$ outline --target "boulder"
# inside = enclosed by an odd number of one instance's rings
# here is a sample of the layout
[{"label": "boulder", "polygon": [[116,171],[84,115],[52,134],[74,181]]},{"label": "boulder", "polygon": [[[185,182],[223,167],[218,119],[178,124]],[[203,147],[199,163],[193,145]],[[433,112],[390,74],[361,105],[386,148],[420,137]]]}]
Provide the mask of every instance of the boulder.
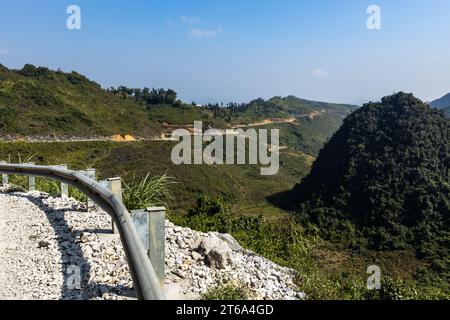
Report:
[{"label": "boulder", "polygon": [[212,234],[221,240],[228,244],[228,245],[233,251],[243,253],[250,253],[250,252],[242,247],[234,238],[234,237],[229,234],[223,234],[215,232]]},{"label": "boulder", "polygon": [[199,245],[196,251],[202,252],[205,257],[206,257],[206,261],[210,267],[220,269],[225,269],[232,261],[232,250],[228,244],[220,239],[215,234],[209,233],[201,240]]}]

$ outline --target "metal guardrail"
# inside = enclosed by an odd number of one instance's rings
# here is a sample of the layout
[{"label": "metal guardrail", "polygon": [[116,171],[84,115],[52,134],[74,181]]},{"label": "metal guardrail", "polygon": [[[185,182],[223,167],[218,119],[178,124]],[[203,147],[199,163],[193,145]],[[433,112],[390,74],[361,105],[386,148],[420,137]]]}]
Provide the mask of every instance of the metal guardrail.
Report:
[{"label": "metal guardrail", "polygon": [[0,163],[0,173],[16,175],[23,175],[47,178],[50,178],[72,186],[78,189],[84,193],[110,215],[117,226],[124,249],[126,254],[129,267],[138,299],[145,300],[164,300],[165,298],[161,285],[154,268],[140,239],[130,214],[121,201],[109,190],[94,180],[78,172],[55,166],[43,166],[28,164],[8,164]]}]

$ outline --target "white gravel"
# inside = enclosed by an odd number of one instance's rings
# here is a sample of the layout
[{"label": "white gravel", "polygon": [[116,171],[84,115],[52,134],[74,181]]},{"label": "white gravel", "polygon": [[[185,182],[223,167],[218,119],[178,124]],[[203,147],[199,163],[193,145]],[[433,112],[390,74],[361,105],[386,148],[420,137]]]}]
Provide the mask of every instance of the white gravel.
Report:
[{"label": "white gravel", "polygon": [[[72,199],[53,198],[43,193],[3,193],[0,187],[0,300],[19,299],[43,300],[72,299],[134,299],[134,292],[123,248],[118,236],[111,234],[111,218],[99,208],[86,213],[83,205]],[[306,296],[297,289],[294,283],[295,272],[287,268],[283,268],[264,258],[258,256],[241,248],[230,235],[206,234],[179,227],[167,222],[166,235],[166,292],[169,299],[198,299],[201,294],[223,282],[231,282],[248,287],[252,299],[301,299]],[[205,243],[214,249],[209,253],[204,251]],[[220,248],[213,247],[218,243]],[[205,242],[213,240],[210,244]]]},{"label": "white gravel", "polygon": [[64,299],[127,299],[134,296],[131,279],[120,240],[117,236],[110,234],[110,216],[98,209],[88,212],[83,211],[83,205],[72,199],[53,198],[39,193],[24,193],[4,194],[0,193],[0,299],[39,299],[43,300]]}]

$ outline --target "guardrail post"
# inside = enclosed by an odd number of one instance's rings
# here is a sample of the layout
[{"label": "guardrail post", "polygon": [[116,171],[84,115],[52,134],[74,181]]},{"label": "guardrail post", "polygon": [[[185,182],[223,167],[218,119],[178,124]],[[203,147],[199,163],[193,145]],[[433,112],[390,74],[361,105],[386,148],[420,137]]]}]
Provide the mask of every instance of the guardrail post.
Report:
[{"label": "guardrail post", "polygon": [[[109,188],[114,195],[122,202],[123,197],[122,196],[122,181],[120,177],[116,177],[114,178],[110,178],[107,180],[109,184]],[[112,230],[113,234],[119,234],[118,229],[115,224],[113,218],[112,221]]]},{"label": "guardrail post", "polygon": [[[143,212],[147,217],[147,235],[151,234],[153,237],[148,237],[147,246],[150,255],[145,254],[145,249],[137,232],[128,210],[121,204],[111,198],[111,192],[107,192],[97,184],[92,184],[91,181],[87,181],[85,173],[78,172],[71,170],[65,170],[59,166],[29,166],[21,164],[2,164],[0,167],[0,174],[6,172],[13,175],[32,175],[36,177],[47,178],[66,183],[68,182],[72,183],[84,193],[91,196],[94,201],[112,216],[119,218],[118,222],[122,232],[120,239],[122,241],[131,275],[138,299],[153,300],[164,300],[165,297],[162,286],[164,280],[161,265],[165,261],[159,258],[164,258],[164,247],[162,247],[161,234],[165,233],[163,227],[151,226],[150,212],[154,212],[156,217],[156,213],[164,213],[164,208],[154,208]],[[158,273],[156,273],[149,256],[150,256],[158,267]],[[158,253],[154,250],[160,250]],[[153,239],[156,235],[157,239]],[[155,260],[157,258],[161,260]]]},{"label": "guardrail post", "polygon": [[[96,170],[92,168],[85,170],[85,175],[89,178],[96,180]],[[89,207],[90,208],[95,206],[95,202],[93,201],[88,197],[86,197],[86,210],[89,211]]]},{"label": "guardrail post", "polygon": [[[29,176],[28,179],[28,189],[30,192],[35,191],[36,191],[36,180],[34,176]],[[27,163],[30,165],[34,165],[36,163],[32,162]]]},{"label": "guardrail post", "polygon": [[[61,183],[61,198],[65,199],[69,197],[69,192],[68,185],[64,183]],[[68,169],[68,165],[64,164],[60,164],[62,165],[57,166],[63,169]]]},{"label": "guardrail post", "polygon": [[131,212],[133,221],[139,236],[148,254],[148,256],[154,268],[161,285],[163,288],[165,281],[165,207],[154,207],[143,210],[135,210]]},{"label": "guardrail post", "polygon": [[102,180],[98,181],[99,184],[108,189],[110,189],[109,184],[110,183],[106,180]]},{"label": "guardrail post", "polygon": [[[9,175],[5,174],[0,175],[2,176],[2,184],[3,186],[7,186],[9,182],[8,177],[8,176]],[[1,164],[5,164],[8,162],[4,161],[0,161]]]},{"label": "guardrail post", "polygon": [[149,213],[149,257],[155,269],[155,271],[162,287],[164,286],[165,274],[165,226],[166,209],[163,207],[153,207],[151,208],[147,208],[147,212]]}]

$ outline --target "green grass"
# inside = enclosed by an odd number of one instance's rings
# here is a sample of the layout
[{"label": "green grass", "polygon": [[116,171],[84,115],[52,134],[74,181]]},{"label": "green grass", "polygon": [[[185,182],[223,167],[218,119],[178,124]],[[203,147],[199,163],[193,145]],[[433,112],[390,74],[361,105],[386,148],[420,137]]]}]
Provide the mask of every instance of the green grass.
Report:
[{"label": "green grass", "polygon": [[303,116],[314,111],[321,111],[325,110],[328,114],[334,118],[342,120],[349,112],[355,109],[355,106],[342,104],[335,104],[302,99],[292,96],[286,97],[274,97],[266,101],[260,100],[260,99],[250,102],[242,112],[232,121],[239,123],[253,123],[262,119],[273,118],[283,118]]},{"label": "green grass", "polygon": [[272,206],[266,198],[275,193],[290,190],[304,176],[309,172],[310,164],[310,158],[299,152],[281,153],[280,173],[275,176],[260,176],[260,166],[240,165],[188,165],[177,166],[172,163],[170,156],[174,144],[170,142],[149,142],[117,143],[109,142],[37,143],[0,143],[0,159],[6,159],[10,157],[12,162],[17,162],[19,156],[34,155],[34,160],[37,164],[52,165],[63,163],[76,170],[82,170],[91,167],[96,168],[100,179],[105,179],[110,177],[121,176],[125,181],[132,182],[134,175],[137,180],[143,179],[149,172],[151,177],[165,175],[172,177],[178,183],[171,188],[175,199],[166,201],[170,209],[179,213],[185,213],[189,207],[195,204],[198,197],[205,195],[213,197],[218,196],[222,197],[236,209],[245,214],[253,215],[261,212],[268,217],[275,218],[284,214],[282,211]]},{"label": "green grass", "polygon": [[128,183],[124,182],[123,195],[123,202],[129,210],[134,210],[156,206],[167,206],[168,200],[173,200],[173,196],[170,189],[175,183],[172,178],[166,175],[151,177],[149,172],[145,177],[138,181],[134,175],[132,181]]},{"label": "green grass", "polygon": [[249,300],[249,293],[247,289],[241,285],[238,285],[230,283],[224,283],[226,284],[221,284],[210,289],[205,293],[200,296],[201,300],[220,300],[224,301],[241,300]]},{"label": "green grass", "polygon": [[150,106],[148,110],[150,118],[157,121],[161,123],[165,122],[169,124],[189,124],[193,125],[194,121],[207,120],[211,118],[211,114],[204,109],[194,106],[189,105],[185,105],[178,107],[167,105],[159,105],[155,106]]},{"label": "green grass", "polygon": [[342,123],[338,119],[325,114],[312,119],[308,118],[298,118],[295,123],[273,124],[257,127],[257,129],[280,129],[280,145],[289,147],[289,149],[300,151],[312,156],[316,156],[322,147],[339,127]]},{"label": "green grass", "polygon": [[16,71],[0,69],[0,135],[31,136],[46,136],[50,135],[87,137],[95,135],[106,136],[117,134],[129,134],[146,137],[156,136],[159,128],[154,122],[150,120],[145,108],[127,99],[123,99],[104,90],[97,84],[75,73],[65,73],[48,70],[39,74],[26,74]]}]

